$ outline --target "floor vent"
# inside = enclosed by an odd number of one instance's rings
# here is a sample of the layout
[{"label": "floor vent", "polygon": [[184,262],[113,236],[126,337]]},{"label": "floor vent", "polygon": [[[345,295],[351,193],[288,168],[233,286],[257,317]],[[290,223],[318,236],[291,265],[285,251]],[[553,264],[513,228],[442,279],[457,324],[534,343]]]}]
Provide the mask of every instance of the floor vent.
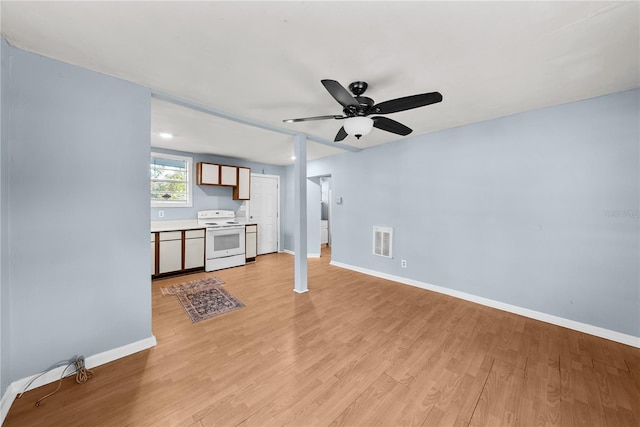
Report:
[{"label": "floor vent", "polygon": [[376,255],[389,258],[392,258],[392,237],[393,229],[390,227],[385,227],[373,226],[373,254]]}]

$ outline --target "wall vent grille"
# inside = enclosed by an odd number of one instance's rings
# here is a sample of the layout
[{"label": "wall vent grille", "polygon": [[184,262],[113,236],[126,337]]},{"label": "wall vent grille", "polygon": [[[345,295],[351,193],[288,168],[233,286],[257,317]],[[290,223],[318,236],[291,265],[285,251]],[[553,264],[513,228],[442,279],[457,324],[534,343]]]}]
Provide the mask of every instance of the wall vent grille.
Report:
[{"label": "wall vent grille", "polygon": [[392,258],[392,239],[393,229],[390,227],[385,227],[373,226],[373,254],[379,256],[390,258]]}]

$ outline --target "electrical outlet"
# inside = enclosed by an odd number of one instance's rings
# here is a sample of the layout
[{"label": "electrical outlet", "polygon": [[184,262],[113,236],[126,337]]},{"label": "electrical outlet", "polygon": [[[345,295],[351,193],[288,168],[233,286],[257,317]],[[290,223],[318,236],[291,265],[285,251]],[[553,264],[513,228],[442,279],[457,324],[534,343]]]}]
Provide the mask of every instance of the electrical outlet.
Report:
[{"label": "electrical outlet", "polygon": [[401,260],[401,267],[403,268],[407,268],[407,261],[405,260]]},{"label": "electrical outlet", "polygon": [[163,216],[164,218],[164,212],[165,211],[162,210],[158,211],[158,217],[162,218]]}]

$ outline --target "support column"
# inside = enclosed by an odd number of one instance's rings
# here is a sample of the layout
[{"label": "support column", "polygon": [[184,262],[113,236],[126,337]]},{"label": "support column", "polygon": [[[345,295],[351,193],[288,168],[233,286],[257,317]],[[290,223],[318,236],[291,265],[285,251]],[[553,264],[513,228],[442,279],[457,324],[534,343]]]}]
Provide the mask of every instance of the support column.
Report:
[{"label": "support column", "polygon": [[308,291],[307,282],[307,213],[306,156],[307,140],[305,134],[297,134],[294,138],[294,153],[295,157],[294,170],[294,197],[295,203],[294,234],[294,291],[298,293],[303,293]]}]

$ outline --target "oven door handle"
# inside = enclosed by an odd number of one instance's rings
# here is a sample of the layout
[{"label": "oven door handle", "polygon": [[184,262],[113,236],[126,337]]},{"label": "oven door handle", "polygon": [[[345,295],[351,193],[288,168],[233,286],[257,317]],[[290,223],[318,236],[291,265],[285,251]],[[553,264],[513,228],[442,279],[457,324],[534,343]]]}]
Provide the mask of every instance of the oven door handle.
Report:
[{"label": "oven door handle", "polygon": [[236,227],[232,228],[209,229],[208,228],[207,233],[213,236],[219,236],[237,234],[244,232],[244,227]]}]

